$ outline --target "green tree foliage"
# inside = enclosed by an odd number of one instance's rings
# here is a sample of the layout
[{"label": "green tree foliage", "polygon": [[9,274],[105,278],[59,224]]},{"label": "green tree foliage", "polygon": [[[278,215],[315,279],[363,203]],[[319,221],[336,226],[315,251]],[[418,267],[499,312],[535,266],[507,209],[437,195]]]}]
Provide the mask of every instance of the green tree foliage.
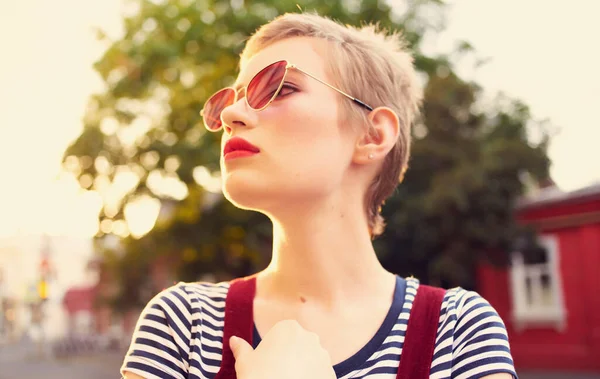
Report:
[{"label": "green tree foliage", "polygon": [[[483,260],[496,265],[506,264],[509,253],[517,240],[530,235],[531,231],[515,223],[513,212],[517,199],[524,193],[526,182],[547,177],[550,162],[546,154],[548,139],[542,124],[533,125],[527,106],[501,97],[484,112],[476,110],[476,101],[481,91],[476,85],[464,82],[438,61],[436,72],[429,74],[429,80],[426,88],[422,122],[414,127],[411,164],[405,179],[395,194],[387,203],[383,213],[388,222],[385,235],[376,243],[385,264],[391,271],[398,267],[403,273],[433,280],[437,285],[473,288],[475,265]],[[540,141],[535,146],[531,144],[527,131],[535,126],[541,131]]]},{"label": "green tree foliage", "polygon": [[[106,266],[122,289],[113,300],[120,310],[144,303],[158,288],[153,288],[149,273],[159,263],[171,269],[175,280],[195,280],[206,272],[223,278],[251,273],[266,265],[270,251],[270,225],[263,215],[238,210],[207,185],[211,175],[218,175],[219,135],[205,132],[198,112],[209,95],[235,80],[239,54],[246,38],[260,26],[283,12],[314,11],[352,25],[376,21],[382,26],[402,30],[417,54],[415,63],[427,82],[423,121],[416,127],[413,157],[406,179],[384,208],[389,230],[375,243],[386,266],[395,272],[435,278],[454,284],[471,285],[473,263],[490,252],[506,252],[516,230],[511,212],[515,199],[523,190],[522,178],[525,173],[539,179],[547,174],[546,140],[535,146],[529,145],[526,127],[531,118],[525,105],[505,101],[477,111],[481,89],[458,78],[446,57],[427,57],[418,52],[422,36],[443,26],[443,17],[432,23],[431,12],[443,16],[443,3],[435,0],[411,0],[402,15],[395,15],[384,0],[308,0],[298,5],[298,0],[265,0],[260,2],[237,0],[179,0],[165,1],[129,0],[137,10],[124,19],[124,36],[109,43],[109,47],[94,67],[105,83],[105,90],[90,99],[82,133],[65,152],[65,166],[77,175],[83,188],[109,195],[99,217],[103,224],[117,226],[125,217],[127,206],[146,196],[161,200],[161,211],[155,227],[142,238],[124,237],[117,249],[107,238],[111,228],[105,226],[96,238]],[[179,191],[164,191],[155,183],[172,182]],[[118,194],[115,182],[127,189]],[[460,51],[468,50],[468,43],[460,46]]]}]

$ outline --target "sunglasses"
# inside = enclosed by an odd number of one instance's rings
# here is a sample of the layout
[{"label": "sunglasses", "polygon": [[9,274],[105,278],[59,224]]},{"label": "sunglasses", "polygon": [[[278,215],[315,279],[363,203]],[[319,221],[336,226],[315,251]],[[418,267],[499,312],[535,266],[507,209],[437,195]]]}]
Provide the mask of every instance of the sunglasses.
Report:
[{"label": "sunglasses", "polygon": [[[338,92],[360,106],[372,111],[372,107],[337,88],[300,69],[296,66],[284,60],[270,64],[264,68],[253,77],[245,88],[246,95],[245,98],[248,106],[255,111],[261,111],[265,109],[276,99],[284,85],[285,79],[289,69],[294,69],[312,78]],[[206,102],[200,114],[203,118],[204,124],[209,131],[216,132],[222,128],[221,113],[227,107],[237,102],[239,94],[244,88],[237,89],[230,87],[226,87],[213,94]]]}]

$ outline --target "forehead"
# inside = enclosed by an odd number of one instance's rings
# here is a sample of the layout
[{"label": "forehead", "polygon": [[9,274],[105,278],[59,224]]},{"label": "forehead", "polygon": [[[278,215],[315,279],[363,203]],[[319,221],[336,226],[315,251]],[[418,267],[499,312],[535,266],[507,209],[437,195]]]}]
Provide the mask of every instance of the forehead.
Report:
[{"label": "forehead", "polygon": [[248,81],[261,70],[270,64],[278,61],[285,60],[308,72],[324,79],[326,78],[325,60],[326,42],[320,39],[305,37],[293,37],[273,43],[261,50],[253,56],[242,66],[236,82],[236,87],[247,85]]}]

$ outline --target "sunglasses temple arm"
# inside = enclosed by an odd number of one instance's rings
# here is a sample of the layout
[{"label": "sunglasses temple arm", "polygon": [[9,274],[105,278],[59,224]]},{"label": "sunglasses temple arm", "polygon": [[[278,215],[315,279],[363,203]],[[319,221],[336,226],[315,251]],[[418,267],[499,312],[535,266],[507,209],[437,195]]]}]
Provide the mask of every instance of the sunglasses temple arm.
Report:
[{"label": "sunglasses temple arm", "polygon": [[301,72],[314,79],[323,84],[336,91],[344,96],[345,96],[357,104],[371,111],[373,110],[373,108],[365,103],[353,97],[341,90],[333,86],[314,76],[309,73],[294,66],[295,69]]},{"label": "sunglasses temple arm", "polygon": [[373,109],[372,107],[357,99],[351,97],[352,101],[353,101],[357,104],[369,110],[370,111],[374,110]]}]

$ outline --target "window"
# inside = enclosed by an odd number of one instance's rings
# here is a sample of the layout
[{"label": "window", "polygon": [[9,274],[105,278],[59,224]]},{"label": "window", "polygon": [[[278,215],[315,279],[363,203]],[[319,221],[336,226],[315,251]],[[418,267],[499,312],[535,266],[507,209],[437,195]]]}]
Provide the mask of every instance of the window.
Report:
[{"label": "window", "polygon": [[512,257],[511,275],[513,311],[513,321],[518,331],[533,326],[551,326],[561,331],[565,326],[566,316],[563,298],[559,264],[560,259],[558,239],[555,235],[543,235],[538,238],[538,242],[543,248],[536,255],[525,257],[519,252],[513,252]]}]

